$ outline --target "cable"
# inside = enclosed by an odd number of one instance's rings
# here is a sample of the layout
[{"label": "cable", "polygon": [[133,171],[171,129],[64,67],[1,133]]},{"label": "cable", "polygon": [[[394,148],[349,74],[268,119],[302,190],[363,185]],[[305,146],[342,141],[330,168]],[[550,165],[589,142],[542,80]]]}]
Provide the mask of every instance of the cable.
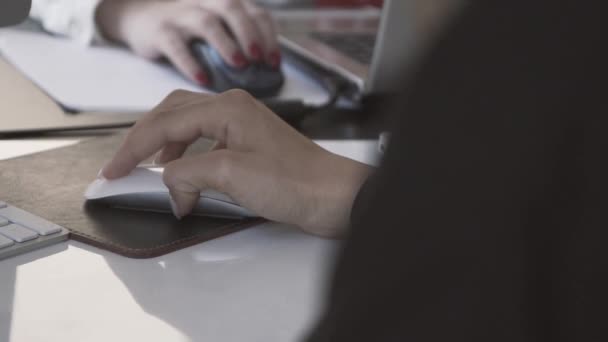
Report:
[{"label": "cable", "polygon": [[261,101],[280,117],[289,123],[296,124],[303,120],[307,115],[333,107],[342,96],[353,91],[351,84],[346,81],[343,77],[332,73],[316,64],[312,63],[304,58],[284,47],[282,51],[284,61],[290,64],[297,69],[308,75],[321,87],[330,95],[324,104],[315,105],[307,104],[300,100],[265,99]]},{"label": "cable", "polygon": [[329,95],[328,99],[325,103],[318,105],[312,105],[304,103],[302,100],[289,100],[271,99],[261,100],[265,105],[285,121],[293,124],[298,123],[308,115],[312,113],[333,107],[341,96],[342,90],[341,82],[333,77],[328,76],[324,76],[316,79],[322,87]]}]

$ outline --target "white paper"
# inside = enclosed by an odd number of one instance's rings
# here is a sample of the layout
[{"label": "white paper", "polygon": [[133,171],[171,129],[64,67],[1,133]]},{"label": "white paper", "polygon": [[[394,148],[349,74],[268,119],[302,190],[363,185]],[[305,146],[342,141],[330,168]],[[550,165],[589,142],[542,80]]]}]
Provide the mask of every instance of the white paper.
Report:
[{"label": "white paper", "polygon": [[0,160],[3,160],[18,157],[26,155],[50,150],[71,145],[76,143],[79,141],[74,139],[58,140],[33,140],[23,139],[21,140],[0,140]]},{"label": "white paper", "polygon": [[[51,36],[44,33],[24,31],[13,29],[1,29],[0,34],[0,50],[2,55],[57,101],[68,108],[81,111],[109,112],[124,111],[147,111],[156,105],[173,90],[182,89],[201,92],[206,91],[179,75],[171,66],[145,60],[134,55],[125,49],[111,46],[98,46],[86,47],[65,38]],[[327,92],[309,77],[288,65],[283,67],[286,75],[286,84],[278,97],[282,99],[300,99],[309,104],[323,104],[328,98]]]},{"label": "white paper", "polygon": [[378,149],[378,140],[314,140],[318,145],[332,153],[370,165],[377,166],[381,158],[381,154]]}]

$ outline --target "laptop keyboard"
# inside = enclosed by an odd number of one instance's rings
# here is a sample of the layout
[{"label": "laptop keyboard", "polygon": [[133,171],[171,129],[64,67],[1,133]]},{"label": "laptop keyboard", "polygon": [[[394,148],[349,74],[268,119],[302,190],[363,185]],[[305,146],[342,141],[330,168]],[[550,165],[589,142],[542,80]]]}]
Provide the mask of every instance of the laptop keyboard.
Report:
[{"label": "laptop keyboard", "polygon": [[316,32],[311,34],[313,38],[322,42],[334,48],[343,54],[353,59],[362,64],[367,65],[371,64],[377,35],[368,33],[338,33]]},{"label": "laptop keyboard", "polygon": [[50,222],[30,213],[10,205],[0,200],[0,259],[2,259],[21,254],[53,244],[66,240],[69,233],[65,228]]}]

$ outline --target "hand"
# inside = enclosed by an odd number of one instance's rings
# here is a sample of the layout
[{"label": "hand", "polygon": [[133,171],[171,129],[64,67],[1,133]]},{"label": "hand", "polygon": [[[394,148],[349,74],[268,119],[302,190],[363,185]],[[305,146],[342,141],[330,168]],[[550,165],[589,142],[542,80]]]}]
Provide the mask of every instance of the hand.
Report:
[{"label": "hand", "polygon": [[165,57],[170,60],[179,71],[188,78],[204,86],[208,84],[208,76],[191,54],[189,44],[192,39],[204,39],[215,47],[227,63],[238,68],[246,67],[250,61],[264,61],[274,67],[279,67],[281,58],[272,18],[268,12],[247,0],[179,0],[175,1],[157,0],[104,0],[98,8],[96,20],[103,34],[111,40],[124,43],[137,54],[145,58],[154,59]]},{"label": "hand", "polygon": [[[163,179],[176,206],[176,216],[181,217],[190,212],[198,199],[201,190],[209,188],[225,193],[243,206],[268,219],[300,226],[306,231],[323,236],[340,236],[349,222],[351,206],[362,183],[371,171],[371,167],[331,153],[323,149],[288,125],[266,107],[244,91],[233,90],[219,95],[205,95],[177,90],[135,125],[114,157],[101,172],[104,178],[113,179],[125,176],[142,161],[158,152],[157,162],[165,164]],[[217,140],[217,147],[209,152],[193,156],[182,156],[187,147],[201,137]]]}]

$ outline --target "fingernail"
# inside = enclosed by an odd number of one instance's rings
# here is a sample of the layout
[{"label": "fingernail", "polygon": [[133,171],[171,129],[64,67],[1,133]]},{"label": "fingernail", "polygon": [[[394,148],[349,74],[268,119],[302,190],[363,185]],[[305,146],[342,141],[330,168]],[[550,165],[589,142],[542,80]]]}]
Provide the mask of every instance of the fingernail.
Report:
[{"label": "fingernail", "polygon": [[256,61],[260,61],[262,58],[262,51],[259,44],[255,43],[252,43],[249,48],[249,51],[252,58]]},{"label": "fingernail", "polygon": [[169,194],[169,198],[171,209],[175,217],[179,220],[182,218],[180,214],[176,203],[171,195],[172,194]]},{"label": "fingernail", "polygon": [[245,56],[242,52],[238,51],[233,54],[233,58],[232,59],[235,66],[239,68],[243,68],[248,65],[248,62]]},{"label": "fingernail", "polygon": [[273,51],[269,56],[269,61],[270,65],[274,68],[279,68],[281,63],[281,55],[279,51]]},{"label": "fingernail", "polygon": [[160,166],[164,164],[161,161],[161,154],[157,154],[152,162],[152,165],[155,166]]},{"label": "fingernail", "polygon": [[207,76],[204,72],[199,72],[195,75],[195,79],[197,80],[200,85],[204,86],[208,86],[209,84],[209,80]]},{"label": "fingernail", "polygon": [[104,168],[100,169],[97,175],[97,179],[103,180],[107,180],[106,179],[103,174],[104,169],[102,169]]}]

